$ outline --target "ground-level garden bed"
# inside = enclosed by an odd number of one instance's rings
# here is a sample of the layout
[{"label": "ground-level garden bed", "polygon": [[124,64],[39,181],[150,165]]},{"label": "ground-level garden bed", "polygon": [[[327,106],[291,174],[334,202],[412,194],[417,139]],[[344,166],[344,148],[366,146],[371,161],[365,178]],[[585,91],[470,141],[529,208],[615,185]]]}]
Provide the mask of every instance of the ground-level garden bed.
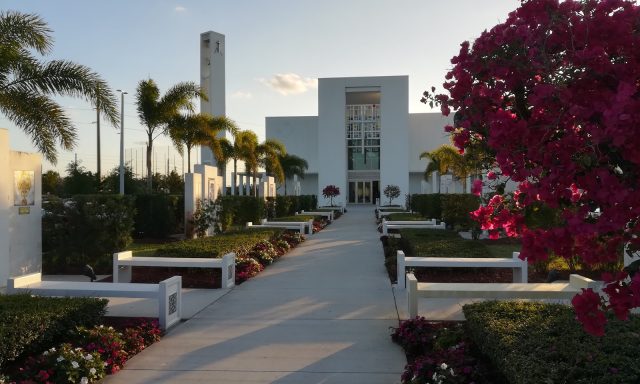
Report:
[{"label": "ground-level garden bed", "polygon": [[577,322],[572,308],[562,305],[525,302],[504,302],[490,301],[463,306],[467,322],[432,322],[419,318],[404,321],[392,332],[392,339],[404,348],[408,361],[402,379],[403,383],[419,384],[426,383],[499,383],[522,384],[557,383],[640,383],[640,367],[638,360],[640,317],[633,315],[629,321],[610,319],[604,337],[593,337],[584,332],[581,325]]},{"label": "ground-level garden bed", "polygon": [[83,298],[57,298],[35,297],[28,295],[0,296],[0,383],[89,383],[96,382],[106,375],[119,371],[126,361],[160,338],[161,333],[156,319],[123,319],[103,318],[107,302],[105,299]]}]

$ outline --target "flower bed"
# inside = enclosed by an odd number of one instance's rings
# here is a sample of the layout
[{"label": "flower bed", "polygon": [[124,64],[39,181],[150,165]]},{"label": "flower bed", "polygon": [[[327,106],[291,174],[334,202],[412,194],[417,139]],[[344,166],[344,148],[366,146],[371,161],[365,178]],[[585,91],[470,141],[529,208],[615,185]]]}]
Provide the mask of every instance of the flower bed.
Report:
[{"label": "flower bed", "polygon": [[129,358],[160,338],[160,332],[157,321],[138,320],[118,329],[95,325],[102,321],[107,301],[103,299],[33,297],[29,295],[0,296],[0,350],[2,357],[0,364],[0,383],[61,383],[65,382],[82,383],[96,382],[107,374],[117,372]]},{"label": "flower bed", "polygon": [[418,384],[435,383],[494,383],[503,382],[493,372],[485,361],[476,357],[474,344],[467,337],[462,323],[450,322],[430,322],[421,317],[403,321],[398,328],[394,328],[391,336],[393,341],[403,347],[407,356],[408,363],[402,376],[402,383]]}]

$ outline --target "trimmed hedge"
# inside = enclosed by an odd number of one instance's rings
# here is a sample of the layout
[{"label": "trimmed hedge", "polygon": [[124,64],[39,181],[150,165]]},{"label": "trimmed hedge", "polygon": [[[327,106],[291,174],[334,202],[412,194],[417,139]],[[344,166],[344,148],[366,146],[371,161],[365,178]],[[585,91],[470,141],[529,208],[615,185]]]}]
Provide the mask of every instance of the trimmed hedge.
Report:
[{"label": "trimmed hedge", "polygon": [[429,219],[433,218],[438,219],[442,219],[441,194],[416,194],[411,196],[411,209],[413,212],[417,212],[421,215]]},{"label": "trimmed hedge", "polygon": [[135,203],[136,213],[134,221],[134,231],[136,237],[153,238],[159,239],[169,237],[169,235],[183,232],[184,202],[184,196],[180,195],[152,194],[144,194],[140,195],[135,195]]},{"label": "trimmed hedge", "polygon": [[402,212],[400,213],[394,213],[387,215],[387,220],[390,221],[421,221],[428,220],[428,219],[419,214]]},{"label": "trimmed hedge", "polygon": [[65,340],[69,330],[73,330],[78,326],[91,327],[97,325],[101,320],[106,311],[107,300],[91,298],[62,298],[32,297],[26,293],[18,295],[0,295],[0,368],[8,362],[14,360],[23,355],[37,354]]},{"label": "trimmed hedge", "polygon": [[272,204],[273,209],[268,210],[266,216],[270,219],[275,217],[290,216],[302,210],[306,210],[310,211],[316,209],[317,205],[317,199],[316,195],[304,195],[296,196],[286,195],[288,196],[279,195],[274,198],[268,198],[267,201],[268,201],[267,205]]},{"label": "trimmed hedge", "polygon": [[322,219],[322,216],[306,215],[294,215],[290,216],[286,216],[273,218],[271,221],[279,222],[285,222],[289,221],[294,222],[305,222],[311,219],[316,220]]},{"label": "trimmed hedge", "polygon": [[477,241],[463,239],[456,233],[452,231],[429,229],[401,229],[401,247],[407,256],[434,257],[492,257],[489,251],[484,243]]},{"label": "trimmed hedge", "polygon": [[240,231],[230,232],[208,237],[187,240],[166,244],[156,249],[153,256],[184,257],[218,258],[229,252],[236,252],[237,256],[241,256],[245,254],[259,242],[270,239],[283,231],[282,229],[274,228],[256,228]]},{"label": "trimmed hedge", "polygon": [[563,305],[528,302],[484,302],[466,305],[463,309],[470,335],[483,354],[487,356],[501,373],[513,384],[566,383],[590,384],[621,383],[640,383],[640,364],[638,364],[638,346],[640,342],[640,317],[633,315],[629,321],[609,320],[605,336],[600,338],[593,337],[585,333],[576,319],[572,308]]},{"label": "trimmed hedge", "polygon": [[464,230],[476,228],[477,224],[471,219],[469,213],[476,210],[480,204],[480,198],[472,194],[417,194],[411,196],[411,210],[418,213],[428,219],[435,218],[445,221],[448,226],[454,227],[459,227]]},{"label": "trimmed hedge", "polygon": [[479,229],[479,224],[473,220],[470,215],[470,212],[477,210],[480,205],[480,199],[478,196],[471,194],[441,194],[442,220],[446,223],[457,229],[467,230],[476,228]]},{"label": "trimmed hedge", "polygon": [[52,274],[61,273],[67,273],[76,274],[81,272],[84,265],[89,264],[93,266],[96,273],[109,273],[112,269],[112,254],[127,248],[132,241],[131,234],[133,230],[135,210],[133,197],[126,195],[78,195],[69,199],[49,198],[43,202],[42,234],[43,250],[43,272]]}]

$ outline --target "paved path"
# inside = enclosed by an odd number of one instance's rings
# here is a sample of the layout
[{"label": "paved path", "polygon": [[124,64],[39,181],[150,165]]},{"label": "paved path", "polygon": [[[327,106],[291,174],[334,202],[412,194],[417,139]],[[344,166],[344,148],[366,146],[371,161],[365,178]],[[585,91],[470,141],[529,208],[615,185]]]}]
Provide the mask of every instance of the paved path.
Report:
[{"label": "paved path", "polygon": [[295,249],[255,278],[235,288],[188,321],[175,328],[161,341],[130,360],[123,371],[106,379],[104,383],[321,383],[326,384],[349,383],[385,384],[398,383],[406,361],[402,350],[390,341],[389,326],[397,326],[398,318],[392,288],[383,265],[383,255],[374,223],[373,207],[351,207],[348,213]]}]

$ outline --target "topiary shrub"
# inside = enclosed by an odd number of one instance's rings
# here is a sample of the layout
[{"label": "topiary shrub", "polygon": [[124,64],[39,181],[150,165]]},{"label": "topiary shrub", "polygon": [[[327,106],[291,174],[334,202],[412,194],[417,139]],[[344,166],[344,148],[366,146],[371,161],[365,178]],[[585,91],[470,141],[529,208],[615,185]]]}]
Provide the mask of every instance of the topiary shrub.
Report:
[{"label": "topiary shrub", "polygon": [[411,195],[410,202],[412,211],[417,212],[422,216],[428,219],[442,219],[442,209],[441,194],[417,194]]},{"label": "topiary shrub", "polygon": [[184,201],[184,197],[180,195],[152,194],[140,194],[135,196],[135,205],[136,213],[134,219],[134,234],[136,237],[157,238],[166,238],[172,234],[183,232]]},{"label": "topiary shrub", "polygon": [[528,302],[513,302],[495,301],[465,305],[463,309],[469,334],[481,351],[510,382],[520,384],[559,383],[594,384],[617,383],[637,383],[640,378],[640,365],[638,365],[637,347],[640,340],[640,317],[632,315],[629,321],[610,320],[607,326],[606,335],[602,337],[594,337],[585,333],[579,323],[575,321],[575,314],[572,308],[563,305]]},{"label": "topiary shrub", "polygon": [[478,209],[480,205],[480,199],[478,196],[471,194],[441,194],[442,219],[443,221],[454,228],[464,230],[479,228],[479,225],[476,221],[472,220],[470,213]]},{"label": "topiary shrub", "polygon": [[0,295],[0,369],[8,362],[14,360],[23,355],[31,354],[35,355],[65,340],[69,330],[81,326],[89,327],[97,325],[106,311],[107,300],[90,298],[57,298],[35,297],[25,294],[21,295]]}]

